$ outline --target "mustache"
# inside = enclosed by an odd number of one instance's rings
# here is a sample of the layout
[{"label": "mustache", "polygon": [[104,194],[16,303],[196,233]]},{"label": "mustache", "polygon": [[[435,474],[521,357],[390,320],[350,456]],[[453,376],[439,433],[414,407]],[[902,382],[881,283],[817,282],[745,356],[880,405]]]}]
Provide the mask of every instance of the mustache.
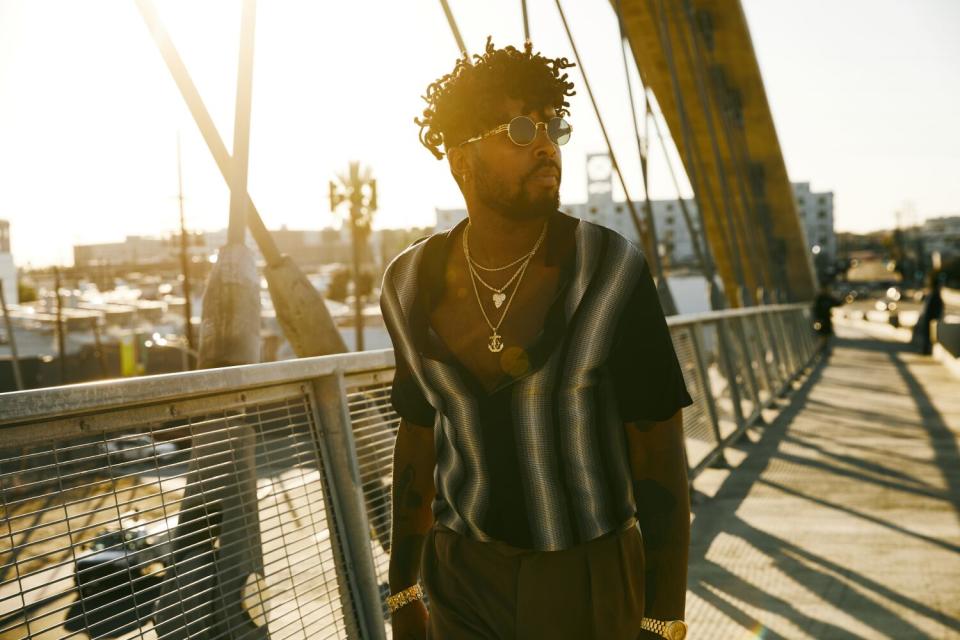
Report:
[{"label": "mustache", "polygon": [[524,177],[524,181],[528,180],[539,171],[548,168],[556,170],[558,175],[558,181],[562,176],[562,170],[558,163],[550,160],[542,160]]}]

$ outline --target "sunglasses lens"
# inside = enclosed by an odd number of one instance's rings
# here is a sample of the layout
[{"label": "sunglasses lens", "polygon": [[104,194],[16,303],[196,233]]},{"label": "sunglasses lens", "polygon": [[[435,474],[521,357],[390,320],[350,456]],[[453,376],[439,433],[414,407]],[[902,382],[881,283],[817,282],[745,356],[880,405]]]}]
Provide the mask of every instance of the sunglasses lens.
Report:
[{"label": "sunglasses lens", "polygon": [[571,135],[572,129],[567,121],[559,117],[553,117],[548,123],[547,127],[548,137],[556,144],[561,146],[566,144],[569,140]]},{"label": "sunglasses lens", "polygon": [[523,146],[529,145],[536,138],[537,129],[536,124],[529,117],[523,116],[518,116],[509,123],[508,135],[513,142],[518,145]]}]

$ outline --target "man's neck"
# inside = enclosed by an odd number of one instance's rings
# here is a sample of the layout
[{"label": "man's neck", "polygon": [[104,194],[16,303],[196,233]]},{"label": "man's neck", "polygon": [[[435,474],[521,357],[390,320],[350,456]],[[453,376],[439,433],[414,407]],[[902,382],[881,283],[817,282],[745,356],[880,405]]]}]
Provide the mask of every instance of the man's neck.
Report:
[{"label": "man's neck", "polygon": [[544,228],[548,216],[542,216],[524,220],[518,220],[506,217],[490,208],[483,211],[471,210],[470,219],[469,245],[471,257],[482,265],[494,267],[511,262],[532,249]]}]

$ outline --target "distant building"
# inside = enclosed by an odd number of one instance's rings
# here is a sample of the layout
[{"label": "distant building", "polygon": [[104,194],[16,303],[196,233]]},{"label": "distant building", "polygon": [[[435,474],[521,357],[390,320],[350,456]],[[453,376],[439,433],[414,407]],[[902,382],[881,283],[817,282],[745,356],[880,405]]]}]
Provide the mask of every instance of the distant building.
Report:
[{"label": "distant building", "polygon": [[132,235],[126,237],[125,241],[121,242],[74,245],[73,249],[75,267],[90,267],[120,265],[140,265],[145,266],[165,263],[174,259],[172,252],[173,248],[169,239]]},{"label": "distant building", "polygon": [[[626,203],[614,201],[612,197],[612,174],[610,161],[606,154],[594,154],[587,157],[588,200],[584,203],[564,203],[559,207],[564,213],[611,228],[638,245],[639,236]],[[832,261],[837,255],[837,241],[834,227],[833,192],[811,192],[809,182],[793,183],[799,213],[805,229],[808,247],[812,250],[815,245],[819,246],[825,262]],[[677,199],[650,201],[661,255],[669,266],[695,266],[696,257],[690,232],[683,215],[683,211]],[[438,209],[436,231],[447,230],[466,217],[466,209]],[[689,214],[695,233],[699,233],[699,215],[695,200],[685,198],[684,203]],[[635,209],[640,219],[644,218],[643,203],[635,203]]]},{"label": "distant building", "polygon": [[348,225],[342,225],[339,229],[327,228],[304,230],[292,230],[282,226],[280,230],[272,230],[271,234],[281,253],[288,255],[301,267],[338,263],[350,263],[352,255],[350,232]]},{"label": "distant building", "polygon": [[374,230],[371,235],[371,248],[373,260],[378,265],[378,272],[382,272],[391,260],[415,241],[432,233],[433,229],[424,227],[422,228],[407,228]]},{"label": "distant building", "polygon": [[11,250],[10,226],[8,221],[4,220],[0,220],[0,280],[3,284],[3,293],[7,304],[19,304],[19,295],[17,273]]},{"label": "distant building", "polygon": [[[140,267],[180,263],[180,240],[177,234],[163,237],[128,236],[124,242],[74,245],[74,263],[76,267],[91,268],[102,266],[117,266]],[[269,231],[281,254],[289,255],[301,268],[332,264],[352,265],[352,241],[349,226],[344,224],[339,228],[328,228],[301,230],[284,227]],[[382,270],[386,263],[416,239],[429,233],[429,229],[384,229],[371,231],[368,247],[361,255],[361,262],[366,265],[372,264],[375,270]],[[227,229],[192,233],[188,246],[188,252],[192,260],[208,260],[227,242]],[[246,245],[257,253],[258,261],[263,259],[250,233],[246,237]]]},{"label": "distant building", "polygon": [[[613,229],[634,243],[639,245],[639,235],[626,202],[614,201],[612,195],[612,168],[607,154],[595,154],[587,156],[587,176],[588,198],[586,203],[562,203],[559,210],[569,215]],[[651,200],[651,206],[661,254],[670,266],[695,265],[695,254],[690,234],[679,203],[676,199],[668,200]],[[466,217],[466,209],[437,209],[437,231],[450,228]],[[699,229],[699,214],[694,200],[684,200],[695,230]],[[634,208],[640,220],[644,219],[644,206],[642,202],[634,203]]]},{"label": "distant building", "polygon": [[932,218],[925,220],[918,230],[925,251],[929,256],[934,252],[939,252],[942,258],[947,258],[960,255],[960,216],[950,216],[946,217]]},{"label": "distant building", "polygon": [[[833,192],[812,192],[809,182],[792,183],[798,212],[806,234],[808,248],[816,253],[822,253],[828,261],[833,261],[838,256],[837,241],[834,224]],[[819,251],[814,251],[814,247],[819,247]]]}]

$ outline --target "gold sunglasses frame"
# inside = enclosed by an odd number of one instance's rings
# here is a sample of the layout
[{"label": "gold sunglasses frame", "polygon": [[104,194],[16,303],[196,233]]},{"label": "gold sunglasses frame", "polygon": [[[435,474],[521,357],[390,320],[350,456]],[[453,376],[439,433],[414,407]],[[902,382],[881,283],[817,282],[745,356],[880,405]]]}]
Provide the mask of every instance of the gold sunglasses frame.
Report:
[{"label": "gold sunglasses frame", "polygon": [[[461,146],[488,138],[503,132],[507,132],[509,140],[515,145],[521,147],[527,147],[535,141],[541,126],[542,126],[545,132],[548,132],[548,122],[534,122],[535,130],[534,135],[530,142],[523,144],[517,143],[509,133],[509,128],[512,123],[518,119],[524,118],[533,122],[533,120],[527,116],[520,115],[512,119],[509,123],[503,124],[489,131],[469,139],[461,143],[457,146]],[[555,116],[549,120],[558,119],[566,123],[568,127],[568,131],[567,136],[572,135],[573,128],[571,124],[563,118],[559,116]],[[550,140],[559,146],[563,146],[567,142],[561,143]],[[548,138],[549,140],[549,133],[547,133]]]}]

